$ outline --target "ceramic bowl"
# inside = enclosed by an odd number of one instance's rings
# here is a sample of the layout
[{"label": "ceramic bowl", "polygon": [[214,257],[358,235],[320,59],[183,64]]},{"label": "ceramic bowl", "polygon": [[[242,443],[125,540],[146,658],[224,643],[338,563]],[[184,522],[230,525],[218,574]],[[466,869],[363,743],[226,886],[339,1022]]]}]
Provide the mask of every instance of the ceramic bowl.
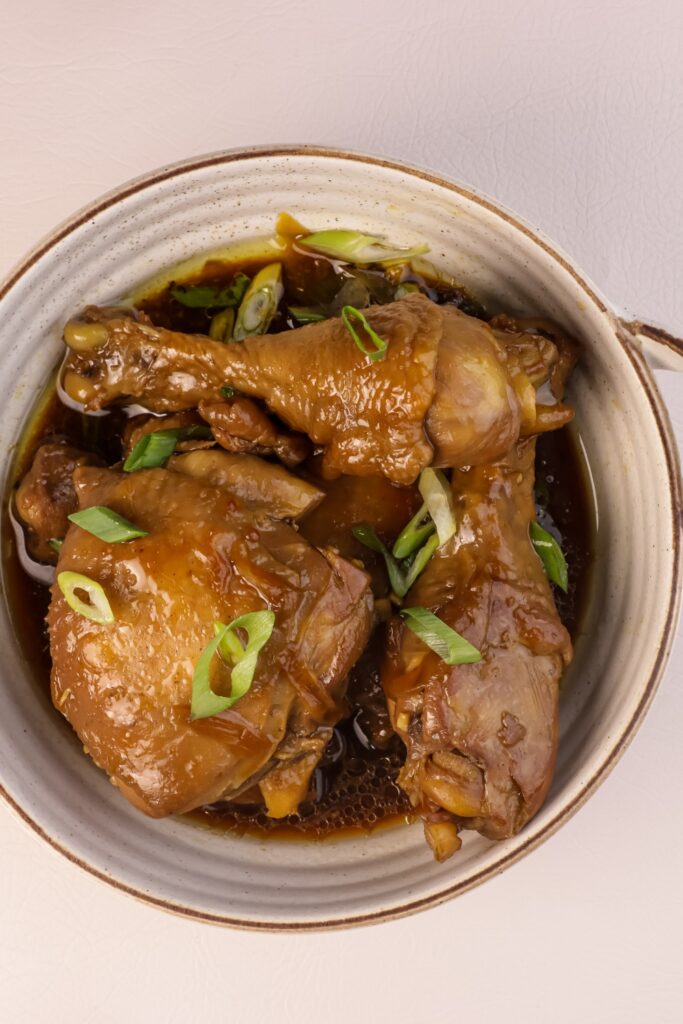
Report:
[{"label": "ceramic bowl", "polygon": [[[590,595],[563,692],[560,749],[554,784],[543,808],[519,836],[497,844],[467,832],[461,852],[443,865],[433,862],[419,826],[400,826],[351,839],[305,842],[264,841],[210,831],[177,819],[150,821],[127,804],[85,755],[21,653],[6,601],[0,601],[1,689],[0,752],[2,793],[19,815],[54,848],[102,880],[158,906],[204,920],[257,928],[298,929],[377,921],[439,903],[502,871],[549,836],[588,798],[624,751],[649,706],[671,647],[678,601],[680,482],[670,425],[642,350],[656,351],[662,365],[677,366],[683,346],[660,331],[624,322],[573,264],[536,232],[485,197],[428,172],[386,160],[324,149],[298,147],[221,153],[156,171],[106,196],[54,232],[15,271],[0,290],[0,375],[5,391],[0,417],[0,475],[6,480],[20,430],[61,351],[60,328],[67,317],[87,303],[105,303],[173,263],[249,236],[269,235],[278,211],[288,210],[313,230],[338,224],[389,237],[397,244],[430,243],[430,259],[465,283],[492,308],[551,316],[581,340],[585,353],[570,385],[578,436],[590,466],[597,521],[597,554]],[[7,518],[2,516],[3,544],[7,545]]]}]

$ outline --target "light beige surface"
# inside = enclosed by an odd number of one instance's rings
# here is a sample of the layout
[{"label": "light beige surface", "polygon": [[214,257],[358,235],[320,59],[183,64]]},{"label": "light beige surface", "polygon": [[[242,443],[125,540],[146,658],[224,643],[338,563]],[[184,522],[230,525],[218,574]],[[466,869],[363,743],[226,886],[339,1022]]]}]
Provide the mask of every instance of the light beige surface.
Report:
[{"label": "light beige surface", "polygon": [[[396,4],[291,4],[171,6],[156,26],[149,10],[68,3],[54,8],[33,4],[22,7],[0,45],[6,50],[0,136],[5,141],[0,200],[5,204],[3,270],[57,220],[104,189],[150,166],[222,145],[300,139],[384,151],[476,182],[534,220],[572,252],[611,297],[680,330],[680,196],[675,155],[681,81],[673,78],[675,26],[663,24],[669,4],[654,5],[646,14],[634,4],[603,5],[602,19],[586,23],[586,3],[552,16],[545,5],[481,5],[477,14],[435,3],[401,11]],[[676,940],[681,912],[680,724],[683,712],[680,657],[670,669],[645,725],[614,774],[586,808],[540,851],[488,886],[419,917],[367,930],[316,936],[260,936],[226,932],[169,918],[109,891],[53,855],[0,809],[0,889],[2,893],[0,991],[11,1019],[21,1021],[262,1020],[268,1012],[283,1020],[490,1021],[505,1010],[510,1021],[673,1021],[679,1019],[682,991]],[[667,394],[680,397],[680,383],[668,377]],[[263,68],[247,91],[248,69]]]}]

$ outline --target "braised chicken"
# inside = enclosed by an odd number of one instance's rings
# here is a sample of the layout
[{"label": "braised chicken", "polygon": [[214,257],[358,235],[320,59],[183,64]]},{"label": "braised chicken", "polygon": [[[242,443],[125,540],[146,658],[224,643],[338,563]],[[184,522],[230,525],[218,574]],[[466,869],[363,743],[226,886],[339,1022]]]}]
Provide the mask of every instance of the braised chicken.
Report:
[{"label": "braised chicken", "polygon": [[[231,264],[209,259],[197,276],[142,289],[133,303],[86,308],[63,328],[67,348],[53,409],[20,450],[36,456],[22,465],[11,511],[21,565],[39,583],[51,582],[48,623],[52,698],[92,758],[129,802],[151,817],[190,813],[258,834],[284,828],[315,836],[396,816],[422,819],[426,837],[438,861],[458,850],[464,828],[498,840],[516,834],[540,807],[551,783],[557,748],[559,690],[578,613],[578,580],[590,557],[580,472],[561,428],[574,416],[562,389],[578,355],[576,344],[554,322],[492,317],[457,283],[377,238],[340,229],[309,235],[290,218],[283,218],[274,262]],[[41,634],[46,605],[37,599],[29,637]],[[34,598],[27,588],[15,604],[26,615]]]},{"label": "braised chicken", "polygon": [[485,323],[449,307],[440,307],[420,294],[412,294],[400,301],[369,309],[367,320],[387,345],[384,359],[373,362],[357,347],[341,319],[331,319],[277,335],[265,334],[227,345],[210,339],[168,331],[127,317],[90,322],[98,311],[87,311],[84,320],[66,325],[64,337],[70,349],[64,373],[64,389],[87,410],[99,410],[120,399],[141,402],[152,412],[174,412],[219,402],[225,385],[263,400],[285,423],[323,447],[326,472],[362,475],[381,473],[397,483],[410,484],[425,466],[459,466],[486,463],[504,454],[519,436],[557,427],[572,418],[571,409],[555,405],[550,423],[538,418],[533,373],[524,368],[542,366],[544,375],[558,358],[556,345],[541,336],[525,336],[525,348],[505,344],[506,332],[494,333]]},{"label": "braised chicken", "polygon": [[[104,587],[115,621],[96,623],[74,610],[54,585],[48,619],[52,659],[52,693],[55,704],[70,722],[93,759],[132,803],[152,817],[181,812],[227,797],[258,780],[268,809],[275,817],[293,812],[307,789],[310,775],[344,709],[345,678],[369,637],[372,613],[367,575],[329,550],[317,551],[284,522],[250,511],[234,494],[177,471],[155,469],[126,474],[106,469],[78,468],[73,476],[80,509],[106,505],[149,534],[121,544],[109,544],[73,524],[67,532],[57,570],[80,573]],[[189,720],[194,666],[214,634],[214,622],[230,623],[236,616],[267,607],[275,613],[274,632],[260,655],[252,687],[234,708],[201,721]],[[230,671],[217,659],[212,690],[229,693]]]},{"label": "braised chicken", "polygon": [[62,539],[68,526],[68,515],[77,510],[77,500],[72,478],[74,470],[79,466],[92,464],[99,461],[91,455],[76,448],[63,439],[57,439],[41,445],[35,455],[29,472],[24,476],[15,494],[16,511],[26,528],[26,544],[29,554],[39,562],[55,564],[57,560],[56,548],[50,543]]},{"label": "braised chicken", "polygon": [[[251,455],[238,455],[215,449],[208,451],[195,451],[172,456],[168,463],[168,468],[202,480],[236,495],[253,511],[261,511],[275,518],[296,520],[313,511],[325,499],[325,493],[319,487],[292,474],[277,463],[269,462]],[[321,548],[329,544],[329,539],[320,543]]]},{"label": "braised chicken", "polygon": [[205,400],[199,402],[199,413],[210,426],[217,442],[226,450],[237,453],[249,453],[257,455],[274,455],[286,466],[293,467],[302,462],[310,453],[311,445],[305,437],[277,427],[256,402],[243,396],[237,395],[217,402]]},{"label": "braised chicken", "polygon": [[426,607],[482,652],[480,662],[448,666],[397,618],[392,621],[382,679],[394,727],[406,744],[407,756],[398,780],[424,818],[426,835],[438,859],[444,859],[459,847],[458,828],[472,828],[495,840],[516,834],[541,805],[552,779],[558,738],[558,704],[561,673],[571,658],[570,636],[560,622],[543,566],[529,539],[529,527],[534,518],[534,438],[519,443],[498,463],[453,472],[452,491],[459,529],[450,541],[437,550],[407,598],[406,605]]}]

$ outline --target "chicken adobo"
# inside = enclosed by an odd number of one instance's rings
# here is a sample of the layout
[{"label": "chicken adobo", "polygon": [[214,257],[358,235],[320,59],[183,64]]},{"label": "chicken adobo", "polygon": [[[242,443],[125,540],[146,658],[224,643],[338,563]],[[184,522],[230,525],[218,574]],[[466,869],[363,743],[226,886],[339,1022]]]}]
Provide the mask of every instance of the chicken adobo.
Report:
[{"label": "chicken adobo", "polygon": [[190,279],[139,290],[134,301],[79,310],[64,326],[65,353],[54,395],[26,431],[10,509],[23,571],[41,581],[54,574],[49,592],[16,588],[14,603],[20,637],[47,628],[52,700],[74,729],[88,754],[132,805],[152,817],[191,812],[233,831],[292,829],[311,837],[388,820],[421,818],[433,853],[441,861],[459,849],[463,828],[495,840],[516,834],[540,807],[553,778],[562,672],[572,657],[571,633],[590,556],[587,504],[576,457],[564,427],[574,415],[562,392],[579,353],[575,344],[555,323],[490,315],[459,284],[441,274],[416,250],[393,249],[381,239],[338,229],[311,234],[285,216],[276,235],[277,262],[211,260]]}]

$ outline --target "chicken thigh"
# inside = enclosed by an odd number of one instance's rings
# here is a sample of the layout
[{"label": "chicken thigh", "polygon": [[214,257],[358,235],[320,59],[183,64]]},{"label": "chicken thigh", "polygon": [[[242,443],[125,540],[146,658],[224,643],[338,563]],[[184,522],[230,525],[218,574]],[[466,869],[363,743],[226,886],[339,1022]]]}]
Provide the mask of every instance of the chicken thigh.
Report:
[{"label": "chicken thigh", "polygon": [[[71,524],[60,552],[58,570],[80,573],[102,585],[114,615],[113,623],[94,622],[73,609],[55,584],[48,616],[52,661],[52,697],[90,754],[127,799],[155,818],[233,796],[258,781],[268,812],[277,817],[294,811],[337,720],[344,714],[345,677],[368,640],[373,606],[366,574],[331,551],[313,548],[290,526],[244,504],[234,493],[206,481],[207,474],[230,486],[219,465],[204,465],[211,452],[176,457],[174,470],[150,469],[127,474],[107,469],[80,467],[72,475],[80,509],[96,505],[109,507],[148,534],[124,543],[107,543]],[[273,632],[260,653],[251,689],[227,711],[202,719],[190,719],[193,674],[200,656],[214,636],[214,622],[229,623],[239,615],[268,608],[276,614]],[[217,693],[230,694],[230,668],[215,656],[211,688]],[[187,461],[198,476],[181,473],[183,459]]]}]

